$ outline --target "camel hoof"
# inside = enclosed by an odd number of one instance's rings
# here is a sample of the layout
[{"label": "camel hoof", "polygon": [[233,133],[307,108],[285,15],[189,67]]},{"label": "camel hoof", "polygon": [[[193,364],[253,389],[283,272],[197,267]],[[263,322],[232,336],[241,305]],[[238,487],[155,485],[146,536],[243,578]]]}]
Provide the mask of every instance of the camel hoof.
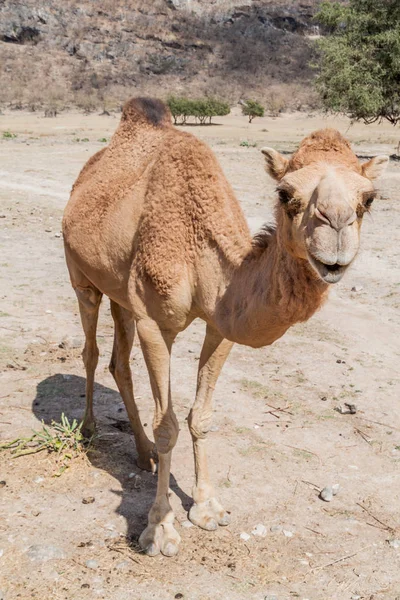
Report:
[{"label": "camel hoof", "polygon": [[88,440],[90,440],[90,438],[92,438],[96,431],[96,425],[94,420],[84,420],[81,426],[81,432],[84,438]]},{"label": "camel hoof", "polygon": [[138,457],[136,461],[137,466],[141,469],[150,472],[154,474],[157,470],[158,456],[155,444],[152,444],[149,449],[144,451],[140,451]]},{"label": "camel hoof", "polygon": [[216,530],[218,526],[227,526],[230,522],[230,516],[223,508],[219,502],[214,497],[204,502],[195,504],[194,503],[189,512],[189,518],[192,523],[203,529],[210,531]]},{"label": "camel hoof", "polygon": [[152,557],[157,555],[161,552],[164,556],[169,557],[176,555],[179,549],[179,545],[181,538],[171,523],[160,523],[162,524],[154,525],[150,524],[142,533],[139,539],[139,543],[145,554]]}]

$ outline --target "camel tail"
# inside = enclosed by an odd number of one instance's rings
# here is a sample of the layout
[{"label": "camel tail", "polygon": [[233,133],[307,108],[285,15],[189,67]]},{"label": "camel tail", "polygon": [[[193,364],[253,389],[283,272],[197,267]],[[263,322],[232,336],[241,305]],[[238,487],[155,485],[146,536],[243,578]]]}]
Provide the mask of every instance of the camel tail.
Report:
[{"label": "camel tail", "polygon": [[160,100],[148,97],[137,97],[129,100],[124,104],[122,115],[121,122],[138,125],[145,124],[158,128],[169,126],[171,125],[171,114],[168,107]]}]

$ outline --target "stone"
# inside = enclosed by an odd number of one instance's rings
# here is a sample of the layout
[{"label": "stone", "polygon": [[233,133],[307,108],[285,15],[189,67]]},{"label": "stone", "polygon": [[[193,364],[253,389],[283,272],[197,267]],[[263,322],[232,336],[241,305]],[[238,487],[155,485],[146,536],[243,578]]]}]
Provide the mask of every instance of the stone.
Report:
[{"label": "stone", "polygon": [[319,495],[320,499],[324,500],[326,502],[331,502],[333,498],[333,491],[331,486],[327,486],[322,489]]},{"label": "stone", "polygon": [[285,537],[293,537],[293,535],[294,535],[292,531],[287,530],[283,529],[283,533]]},{"label": "stone", "polygon": [[98,564],[96,560],[87,560],[85,564],[86,564],[86,567],[94,570],[98,568]]},{"label": "stone", "polygon": [[351,289],[352,292],[359,292],[363,290],[363,286],[353,286]]},{"label": "stone", "polygon": [[60,548],[52,545],[41,545],[39,544],[30,546],[27,551],[27,555],[32,561],[37,562],[45,562],[49,560],[56,559],[65,559],[66,555],[64,551]]},{"label": "stone", "polygon": [[192,522],[188,520],[186,520],[180,523],[182,527],[186,528],[190,528],[194,526]]},{"label": "stone", "polygon": [[279,533],[283,531],[283,527],[280,525],[274,525],[270,527],[270,531],[273,533]]},{"label": "stone", "polygon": [[261,537],[265,537],[267,534],[267,528],[262,524],[257,524],[251,533],[255,536]]},{"label": "stone", "polygon": [[247,533],[246,532],[242,532],[240,535],[240,539],[244,540],[242,541],[247,541],[249,540],[251,536]]},{"label": "stone", "polygon": [[395,549],[399,549],[400,547],[400,539],[393,539],[388,541],[389,546]]},{"label": "stone", "polygon": [[82,499],[82,503],[85,504],[91,504],[95,502],[95,498],[91,496],[87,497],[85,497]]}]

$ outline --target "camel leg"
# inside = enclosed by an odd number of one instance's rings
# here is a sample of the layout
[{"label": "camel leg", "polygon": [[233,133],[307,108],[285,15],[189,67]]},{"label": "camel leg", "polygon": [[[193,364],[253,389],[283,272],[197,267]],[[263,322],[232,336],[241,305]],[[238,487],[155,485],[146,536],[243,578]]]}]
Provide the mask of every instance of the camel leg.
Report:
[{"label": "camel leg", "polygon": [[169,488],[170,470],[172,450],[176,443],[179,428],[172,406],[170,388],[170,359],[172,344],[177,334],[161,331],[155,321],[147,319],[137,321],[137,327],[142,349],[148,370],[155,403],[155,413],[153,423],[154,436],[159,459],[158,480],[156,497],[148,516],[148,525],[139,538],[139,543],[147,555],[154,556],[161,553],[167,556],[176,555],[181,538],[173,526],[174,516],[169,500]]},{"label": "camel leg", "polygon": [[138,457],[137,463],[140,468],[154,472],[156,469],[156,455],[154,443],[149,440],[143,428],[135,401],[134,397],[131,371],[129,361],[135,333],[135,323],[131,313],[116,303],[111,300],[111,310],[114,321],[115,328],[113,349],[109,369],[115,380],[122,398],[124,402],[134,434]]},{"label": "camel leg", "polygon": [[193,442],[195,465],[195,485],[193,489],[194,504],[189,511],[189,518],[193,523],[206,530],[214,530],[220,525],[228,525],[230,520],[228,514],[214,496],[214,491],[210,482],[206,450],[206,435],[210,428],[212,416],[212,396],[215,385],[223,365],[234,343],[225,339],[216,331],[207,325],[205,340],[203,344],[199,365],[196,398],[188,419],[189,427]]},{"label": "camel leg", "polygon": [[85,280],[80,281],[78,285],[74,285],[75,292],[78,299],[81,320],[85,336],[85,345],[82,354],[82,356],[86,371],[86,407],[82,425],[82,433],[89,438],[95,432],[95,423],[93,411],[93,394],[95,370],[97,366],[99,353],[98,347],[96,341],[96,333],[100,303],[101,303],[102,293],[96,288],[85,278]]}]

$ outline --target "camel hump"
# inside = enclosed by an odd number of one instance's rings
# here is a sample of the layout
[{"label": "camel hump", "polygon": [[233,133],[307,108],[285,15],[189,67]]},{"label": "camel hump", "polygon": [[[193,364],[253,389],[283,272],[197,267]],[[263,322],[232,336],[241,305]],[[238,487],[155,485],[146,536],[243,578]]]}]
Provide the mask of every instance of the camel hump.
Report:
[{"label": "camel hump", "polygon": [[124,104],[122,115],[122,121],[138,124],[149,124],[155,127],[161,127],[171,125],[171,115],[168,107],[161,101],[157,99],[148,97],[137,97],[129,100]]}]

